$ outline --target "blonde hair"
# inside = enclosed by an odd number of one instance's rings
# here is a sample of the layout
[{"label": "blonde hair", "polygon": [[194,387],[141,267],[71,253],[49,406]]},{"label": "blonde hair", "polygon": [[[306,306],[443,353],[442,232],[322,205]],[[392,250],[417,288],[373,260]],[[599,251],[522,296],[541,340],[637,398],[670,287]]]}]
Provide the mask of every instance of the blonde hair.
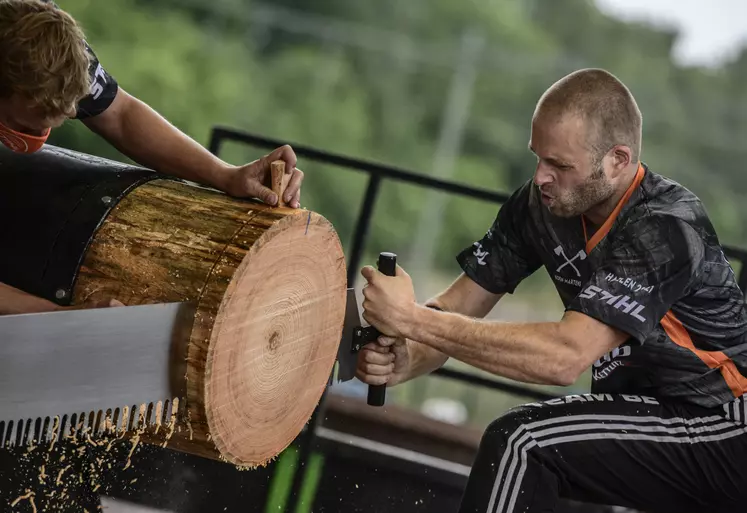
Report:
[{"label": "blonde hair", "polygon": [[594,160],[600,158],[614,146],[620,144],[628,146],[631,150],[633,162],[640,160],[642,132],[642,115],[633,96],[629,90],[620,80],[610,73],[601,69],[582,69],[563,77],[549,88],[538,101],[535,117],[539,115],[560,116],[567,114],[579,115],[589,128],[590,142]]},{"label": "blonde hair", "polygon": [[86,49],[83,32],[74,19],[52,3],[47,3],[37,0],[0,0],[0,97],[10,97],[16,94],[31,101],[45,116],[68,115],[75,110],[78,102],[89,93],[91,84],[89,73],[90,58]]}]

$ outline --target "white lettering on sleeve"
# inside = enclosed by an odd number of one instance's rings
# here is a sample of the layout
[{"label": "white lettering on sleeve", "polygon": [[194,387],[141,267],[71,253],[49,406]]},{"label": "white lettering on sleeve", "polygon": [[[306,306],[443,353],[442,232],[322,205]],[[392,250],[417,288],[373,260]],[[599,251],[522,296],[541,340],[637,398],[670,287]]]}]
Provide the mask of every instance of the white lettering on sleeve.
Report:
[{"label": "white lettering on sleeve", "polygon": [[618,310],[620,310],[641,322],[645,322],[646,318],[641,314],[645,307],[626,295],[622,296],[616,296],[593,285],[590,285],[579,294],[579,297],[583,299],[591,299],[595,297]]}]

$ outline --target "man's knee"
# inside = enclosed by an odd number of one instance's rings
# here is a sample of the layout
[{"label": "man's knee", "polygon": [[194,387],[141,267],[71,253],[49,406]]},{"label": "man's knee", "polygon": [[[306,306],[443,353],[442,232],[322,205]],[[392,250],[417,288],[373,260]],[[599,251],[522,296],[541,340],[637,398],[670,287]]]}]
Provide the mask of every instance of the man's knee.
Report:
[{"label": "man's knee", "polygon": [[488,425],[483,435],[483,442],[489,441],[493,443],[500,442],[505,442],[520,430],[526,430],[528,425],[538,420],[545,413],[540,404],[532,403],[514,407],[506,411],[504,414],[493,421]]}]

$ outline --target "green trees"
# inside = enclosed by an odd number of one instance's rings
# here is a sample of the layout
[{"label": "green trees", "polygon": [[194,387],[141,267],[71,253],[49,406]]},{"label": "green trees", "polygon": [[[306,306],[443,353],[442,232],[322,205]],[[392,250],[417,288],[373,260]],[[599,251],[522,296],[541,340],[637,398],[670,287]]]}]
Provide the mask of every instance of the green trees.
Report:
[{"label": "green trees", "polygon": [[[474,1],[348,2],[333,0],[312,3],[284,0],[269,4],[241,1],[111,0],[103,4],[86,0],[65,0],[58,3],[81,22],[98,56],[124,88],[150,104],[181,129],[205,144],[212,125],[221,124],[335,151],[403,166],[431,173],[455,74],[460,62],[460,40],[468,30],[480,36],[484,44],[475,61],[475,77],[466,111],[455,163],[445,176],[479,186],[509,191],[532,175],[534,160],[526,149],[531,114],[540,92],[564,74],[580,67],[604,67],[622,78],[635,93],[645,117],[644,158],[654,169],[685,184],[704,198],[724,241],[747,246],[747,231],[741,222],[747,212],[739,198],[747,188],[740,175],[747,136],[747,97],[743,85],[747,72],[745,56],[720,70],[680,69],[669,59],[675,33],[605,17],[589,0]],[[347,239],[363,188],[364,177],[304,162],[308,173],[303,204],[329,214]],[[430,197],[418,189],[390,186],[379,206],[371,247],[389,247],[407,254],[423,201]],[[495,207],[459,199],[448,199],[436,265],[453,267],[453,253],[485,230]],[[118,156],[107,144],[72,122],[54,133],[51,142],[106,156]],[[237,162],[257,157],[258,151],[229,146],[225,157]]]}]

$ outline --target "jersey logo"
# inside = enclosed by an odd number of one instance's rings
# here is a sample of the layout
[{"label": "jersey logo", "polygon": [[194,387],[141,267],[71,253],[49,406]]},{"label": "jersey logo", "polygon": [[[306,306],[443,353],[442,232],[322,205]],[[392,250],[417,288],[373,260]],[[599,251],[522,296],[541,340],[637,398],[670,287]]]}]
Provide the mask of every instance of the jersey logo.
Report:
[{"label": "jersey logo", "polygon": [[640,304],[627,295],[615,295],[596,286],[590,284],[579,296],[580,298],[587,299],[595,298],[620,311],[636,319],[641,322],[645,322],[646,318],[641,314],[645,308],[644,305]]},{"label": "jersey logo", "polygon": [[474,249],[473,254],[477,259],[477,263],[482,266],[486,265],[485,257],[489,255],[489,252],[483,249],[481,242],[476,242],[473,244],[475,247],[475,251]]},{"label": "jersey logo", "polygon": [[568,259],[564,251],[563,247],[559,244],[554,250],[555,255],[561,256],[566,261],[556,269],[556,273],[558,273],[567,266],[569,266],[575,271],[576,275],[580,278],[581,274],[578,268],[573,264],[577,260],[585,260],[587,255],[583,249],[578,251],[572,258]]},{"label": "jersey logo", "polygon": [[104,87],[103,84],[106,84],[106,80],[105,73],[101,64],[98,64],[94,74],[93,80],[91,86],[90,93],[95,101],[98,99],[104,91]]}]

